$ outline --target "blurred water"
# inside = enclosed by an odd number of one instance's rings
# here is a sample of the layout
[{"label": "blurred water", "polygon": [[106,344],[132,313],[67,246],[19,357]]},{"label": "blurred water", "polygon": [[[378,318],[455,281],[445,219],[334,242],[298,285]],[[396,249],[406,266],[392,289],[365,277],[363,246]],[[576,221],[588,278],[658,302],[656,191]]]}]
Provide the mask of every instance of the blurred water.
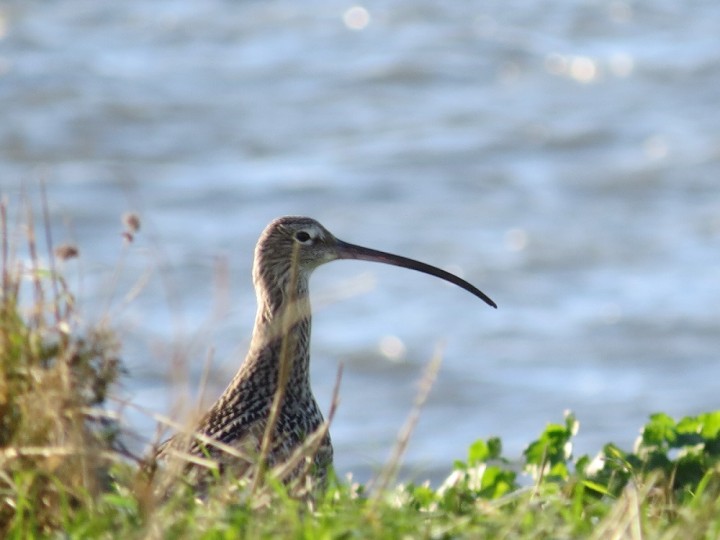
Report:
[{"label": "blurred water", "polygon": [[[384,461],[411,406],[424,365],[442,343],[443,367],[408,450],[409,475],[438,477],[477,437],[500,436],[513,456],[550,421],[561,421],[563,409],[575,410],[581,422],[577,452],[594,452],[607,440],[629,447],[648,414],[661,410],[677,416],[718,408],[720,177],[720,3],[649,0],[560,2],[500,1],[444,3],[398,0],[353,5],[335,1],[64,1],[6,0],[0,9],[0,190],[16,203],[22,189],[37,206],[39,179],[46,181],[56,241],[76,241],[83,256],[63,269],[80,292],[83,312],[89,321],[109,311],[122,338],[129,375],[117,393],[153,411],[170,412],[179,392],[168,380],[183,380],[187,361],[191,388],[195,388],[210,347],[214,348],[209,398],[220,393],[243,357],[256,308],[249,275],[253,244],[266,223],[280,214],[313,215],[341,238],[451,268],[485,290],[501,307],[492,311],[466,293],[424,276],[364,263],[337,263],[318,270],[314,280],[313,380],[319,400],[327,410],[338,364],[345,363],[340,409],[333,426],[338,469],[365,478]],[[144,228],[131,248],[122,250],[120,215],[129,209],[140,213]],[[128,407],[127,420],[149,439],[154,422]],[[382,353],[380,344],[399,342],[401,357]],[[139,296],[123,301],[135,283],[147,281]]]}]

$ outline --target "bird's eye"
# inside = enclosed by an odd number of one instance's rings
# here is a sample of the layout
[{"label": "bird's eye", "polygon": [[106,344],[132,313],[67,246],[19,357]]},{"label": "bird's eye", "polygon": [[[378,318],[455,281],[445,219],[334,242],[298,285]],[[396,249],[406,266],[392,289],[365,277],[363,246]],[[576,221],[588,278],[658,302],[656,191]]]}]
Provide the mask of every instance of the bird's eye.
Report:
[{"label": "bird's eye", "polygon": [[300,231],[295,234],[296,241],[297,240],[302,243],[307,243],[310,239],[311,241],[311,237],[309,233],[305,231]]}]

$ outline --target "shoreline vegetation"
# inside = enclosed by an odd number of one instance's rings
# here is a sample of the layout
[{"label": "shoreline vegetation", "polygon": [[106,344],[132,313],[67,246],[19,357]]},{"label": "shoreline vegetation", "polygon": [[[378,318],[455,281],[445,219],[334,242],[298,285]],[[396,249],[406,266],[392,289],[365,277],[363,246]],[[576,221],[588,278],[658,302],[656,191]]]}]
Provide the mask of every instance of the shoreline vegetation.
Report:
[{"label": "shoreline vegetation", "polygon": [[[147,472],[154,465],[148,456],[135,456],[124,447],[122,419],[108,407],[114,385],[123,376],[119,344],[105,321],[96,327],[81,326],[71,291],[59,271],[57,261],[81,256],[77,246],[52,246],[51,230],[44,226],[47,254],[40,254],[29,208],[18,238],[8,230],[7,201],[0,203],[2,285],[0,299],[0,537],[12,539],[43,537],[90,538],[571,538],[646,538],[681,539],[720,538],[720,410],[676,420],[661,412],[651,415],[632,451],[608,443],[593,456],[573,456],[571,445],[580,423],[569,411],[559,423],[549,425],[527,445],[519,464],[504,457],[500,439],[477,440],[441,485],[397,483],[396,472],[438,365],[437,358],[430,363],[418,403],[398,437],[396,450],[373,483],[364,486],[345,479],[332,479],[327,489],[313,497],[298,497],[270,473],[255,481],[219,478],[201,498],[178,474],[160,493],[159,482],[169,480]],[[136,216],[125,216],[124,240],[131,241],[141,225]],[[44,222],[48,224],[47,209],[43,205]]]}]

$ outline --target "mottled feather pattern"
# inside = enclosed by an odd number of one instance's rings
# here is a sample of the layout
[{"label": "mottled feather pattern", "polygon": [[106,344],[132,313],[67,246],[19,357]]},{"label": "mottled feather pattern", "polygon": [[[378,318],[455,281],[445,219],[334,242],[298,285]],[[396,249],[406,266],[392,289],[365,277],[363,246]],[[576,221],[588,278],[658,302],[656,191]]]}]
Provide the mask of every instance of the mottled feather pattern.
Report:
[{"label": "mottled feather pattern", "polygon": [[[279,358],[283,337],[277,337],[268,345],[252,349],[241,369],[225,391],[199,422],[196,431],[222,443],[238,447],[252,457],[257,457],[276,390],[279,373]],[[287,356],[293,364],[274,432],[273,441],[267,459],[267,465],[273,466],[286,460],[305,438],[320,428],[324,420],[321,412],[311,392],[309,382],[308,348],[310,333],[310,320],[305,319],[293,327],[289,336],[291,353]],[[195,455],[213,457],[223,466],[227,460],[237,460],[232,456],[223,456],[223,452],[194,438],[190,443],[179,440],[172,448]],[[324,479],[327,469],[332,464],[332,449],[329,435],[325,435],[316,456],[315,464],[319,480]]]}]

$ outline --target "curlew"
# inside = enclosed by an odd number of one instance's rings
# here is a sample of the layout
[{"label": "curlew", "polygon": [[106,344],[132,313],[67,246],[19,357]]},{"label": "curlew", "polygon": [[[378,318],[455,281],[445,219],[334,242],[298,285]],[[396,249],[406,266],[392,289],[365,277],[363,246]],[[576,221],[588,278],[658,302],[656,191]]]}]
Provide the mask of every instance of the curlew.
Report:
[{"label": "curlew", "polygon": [[[260,463],[262,467],[280,466],[293,460],[285,481],[308,469],[312,478],[322,485],[332,464],[333,448],[322,414],[312,393],[309,375],[309,357],[311,318],[308,287],[310,275],[317,266],[339,259],[354,259],[378,262],[407,268],[435,276],[463,288],[493,307],[497,306],[488,296],[468,282],[450,273],[419,261],[341,241],[315,220],[307,217],[281,217],[270,223],[262,234],[256,246],[253,268],[253,280],[257,298],[257,314],[248,353],[241,367],[222,395],[197,423],[191,435],[177,434],[160,447],[158,457],[181,453],[191,460],[209,458],[236,475],[245,475]],[[297,451],[314,433],[317,440],[312,448],[314,455],[303,464],[296,459]]]}]

